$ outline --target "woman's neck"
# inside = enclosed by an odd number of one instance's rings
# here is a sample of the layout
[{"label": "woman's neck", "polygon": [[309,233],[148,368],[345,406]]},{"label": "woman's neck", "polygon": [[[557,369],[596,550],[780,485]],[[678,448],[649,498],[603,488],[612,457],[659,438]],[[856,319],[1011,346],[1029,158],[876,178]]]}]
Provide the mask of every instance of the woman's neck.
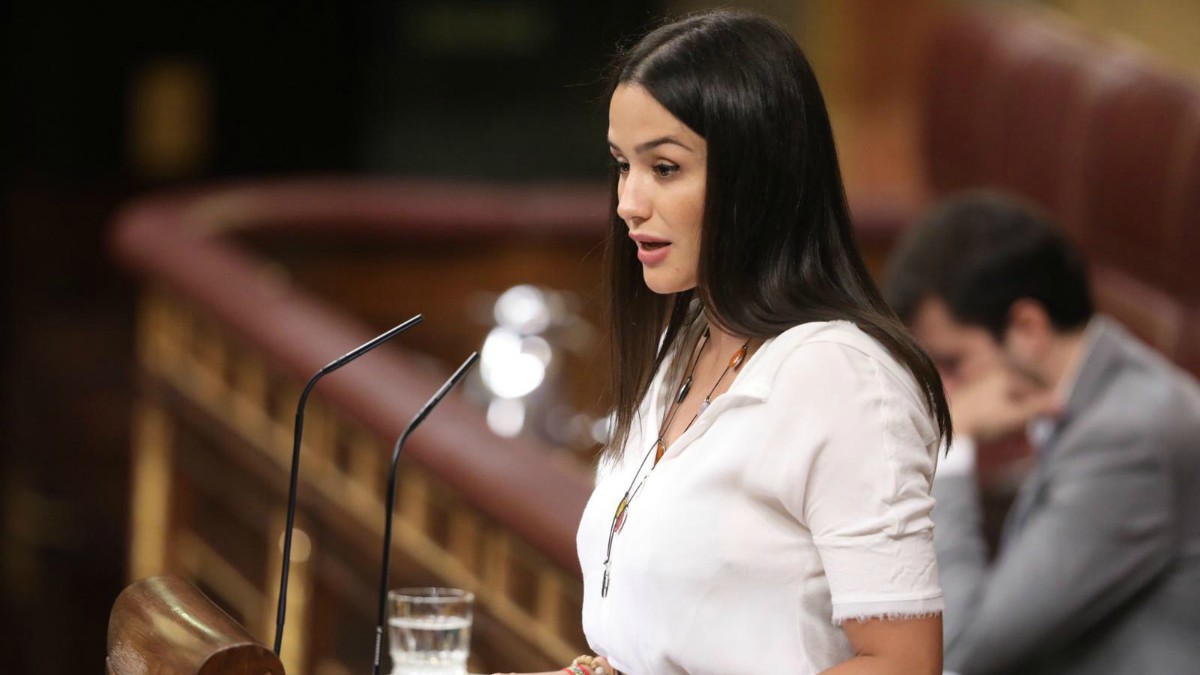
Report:
[{"label": "woman's neck", "polygon": [[709,340],[708,349],[712,353],[724,355],[729,355],[735,352],[746,343],[747,338],[743,336],[737,336],[720,328],[715,322],[708,321]]}]

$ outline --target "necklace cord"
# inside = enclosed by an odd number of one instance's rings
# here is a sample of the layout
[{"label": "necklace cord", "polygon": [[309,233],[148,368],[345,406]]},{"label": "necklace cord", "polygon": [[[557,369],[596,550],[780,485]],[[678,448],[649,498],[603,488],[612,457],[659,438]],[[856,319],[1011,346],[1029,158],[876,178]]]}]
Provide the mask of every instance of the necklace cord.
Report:
[{"label": "necklace cord", "polygon": [[[700,345],[685,370],[685,375],[679,390],[672,399],[659,430],[658,437],[645,454],[633,476],[614,512],[607,541],[601,595],[606,598],[610,577],[610,565],[614,540],[626,510],[662,457],[665,448],[664,437],[675,417],[690,387],[691,381],[710,336],[708,329],[705,329]],[[748,352],[750,341],[749,338],[735,353],[705,397],[697,412],[688,423],[681,434],[686,433],[711,402],[711,397],[729,372],[740,368]],[[656,456],[650,470],[643,476],[642,471],[653,452]]]}]

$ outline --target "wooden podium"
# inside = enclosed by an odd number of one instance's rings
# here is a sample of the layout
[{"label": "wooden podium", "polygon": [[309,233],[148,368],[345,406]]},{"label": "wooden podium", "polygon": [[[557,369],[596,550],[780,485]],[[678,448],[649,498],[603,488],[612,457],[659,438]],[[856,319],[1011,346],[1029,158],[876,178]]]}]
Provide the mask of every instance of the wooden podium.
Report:
[{"label": "wooden podium", "polygon": [[126,588],[114,603],[108,626],[106,668],[107,675],[283,675],[285,671],[278,657],[269,649],[252,638],[246,630],[192,585],[176,577],[162,576],[139,581]]}]

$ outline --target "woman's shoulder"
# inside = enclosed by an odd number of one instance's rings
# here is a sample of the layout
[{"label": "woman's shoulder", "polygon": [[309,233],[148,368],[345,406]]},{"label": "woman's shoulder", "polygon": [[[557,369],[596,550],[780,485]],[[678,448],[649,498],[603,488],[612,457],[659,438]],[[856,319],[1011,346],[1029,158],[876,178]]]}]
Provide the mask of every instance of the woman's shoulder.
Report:
[{"label": "woman's shoulder", "polygon": [[[884,345],[864,331],[854,322],[846,320],[812,322],[798,325],[785,331],[772,340],[771,349],[774,358],[781,363],[789,360],[802,359],[819,351],[841,351],[856,354],[860,357],[876,362],[890,370],[907,371],[891,354]],[[816,347],[821,345],[825,346],[824,350]]]},{"label": "woman's shoulder", "polygon": [[788,329],[772,340],[765,366],[775,377],[800,378],[804,379],[870,375],[890,388],[899,387],[920,399],[918,384],[909,369],[898,361],[884,345],[853,322],[844,320],[805,323]]},{"label": "woman's shoulder", "polygon": [[794,327],[779,335],[771,345],[770,363],[762,363],[773,380],[768,390],[790,408],[799,402],[816,410],[840,411],[852,404],[867,404],[870,409],[878,412],[887,409],[918,425],[923,439],[931,441],[935,436],[923,394],[915,377],[883,344],[850,321],[811,322]]}]

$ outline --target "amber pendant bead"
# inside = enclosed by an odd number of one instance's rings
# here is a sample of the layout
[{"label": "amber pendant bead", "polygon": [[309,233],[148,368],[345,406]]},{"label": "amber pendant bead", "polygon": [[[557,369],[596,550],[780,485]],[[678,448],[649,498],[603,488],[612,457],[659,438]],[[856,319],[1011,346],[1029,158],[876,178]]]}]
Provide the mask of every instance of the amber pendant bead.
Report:
[{"label": "amber pendant bead", "polygon": [[662,458],[666,450],[666,446],[664,441],[661,438],[657,440],[655,448],[655,464],[657,464]]},{"label": "amber pendant bead", "polygon": [[737,350],[731,358],[728,368],[737,370],[743,362],[747,353],[747,345],[744,345]]},{"label": "amber pendant bead", "polygon": [[627,499],[622,499],[618,506],[615,517],[614,530],[616,532],[620,532],[623,526],[625,520],[628,503]]}]

